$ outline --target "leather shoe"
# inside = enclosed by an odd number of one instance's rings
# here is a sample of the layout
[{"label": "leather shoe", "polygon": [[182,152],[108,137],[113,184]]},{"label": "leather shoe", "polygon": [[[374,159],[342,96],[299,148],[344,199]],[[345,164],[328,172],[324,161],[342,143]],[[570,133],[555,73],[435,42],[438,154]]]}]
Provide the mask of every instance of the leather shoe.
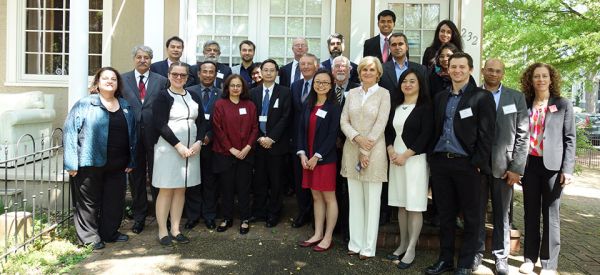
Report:
[{"label": "leather shoe", "polygon": [[472,274],[472,273],[471,269],[465,268],[457,268],[454,273],[456,275],[468,275]]},{"label": "leather shoe", "polygon": [[[240,234],[242,234],[243,235],[248,233],[250,228],[249,223],[249,221],[248,220],[244,220],[240,225],[240,230],[239,228]],[[243,227],[243,225],[246,225],[246,227]]]},{"label": "leather shoe", "polygon": [[322,241],[322,239],[312,242],[306,241],[302,241],[297,244],[301,247],[310,247],[314,246]]},{"label": "leather shoe", "polygon": [[443,261],[439,261],[425,269],[425,273],[431,275],[435,275],[454,270],[454,267],[452,263],[450,263]]},{"label": "leather shoe", "polygon": [[143,221],[136,221],[132,227],[132,232],[136,234],[140,234],[144,229],[145,224],[144,223]]},{"label": "leather shoe", "polygon": [[278,222],[278,220],[276,219],[267,219],[266,223],[266,227],[269,228],[271,228],[277,226]]},{"label": "leather shoe", "polygon": [[507,259],[497,259],[495,263],[495,267],[496,273],[498,275],[508,275],[509,273]]},{"label": "leather shoe", "polygon": [[392,253],[393,254],[390,254],[386,255],[386,259],[387,259],[391,261],[396,261],[403,257],[404,253],[403,253],[400,255],[396,255]]},{"label": "leather shoe", "polygon": [[105,241],[109,243],[118,242],[125,242],[129,240],[129,236],[121,233],[119,233],[119,235],[114,239],[110,241]]},{"label": "leather shoe", "polygon": [[187,229],[192,229],[200,222],[196,219],[192,220],[189,220],[185,223],[184,228]]},{"label": "leather shoe", "polygon": [[409,263],[405,263],[401,261],[399,263],[397,266],[398,268],[403,270],[406,269],[410,268],[412,265],[414,261],[413,259],[413,262]]},{"label": "leather shoe", "polygon": [[483,257],[482,253],[476,253],[474,259],[472,267],[472,271],[476,271],[482,263]]},{"label": "leather shoe", "polygon": [[206,221],[205,219],[205,224],[208,229],[212,229],[211,230],[216,228],[216,224],[214,220],[215,219],[207,219]]},{"label": "leather shoe", "polygon": [[232,227],[233,223],[234,222],[230,219],[225,219],[220,225],[216,227],[216,231],[219,232],[223,232],[227,230],[228,228]]},{"label": "leather shoe", "polygon": [[187,237],[180,233],[178,235],[173,238],[173,239],[176,243],[185,244],[189,243],[191,241]]},{"label": "leather shoe", "polygon": [[316,252],[324,252],[332,248],[334,244],[332,241],[329,246],[326,248],[321,247],[318,245],[313,246],[312,250]]},{"label": "leather shoe", "polygon": [[159,243],[163,246],[168,246],[172,245],[172,237],[170,235],[166,235],[168,236],[165,236],[161,238],[159,238]]},{"label": "leather shoe", "polygon": [[102,241],[94,243],[93,244],[92,249],[95,250],[100,250],[104,248],[105,248],[105,243]]}]

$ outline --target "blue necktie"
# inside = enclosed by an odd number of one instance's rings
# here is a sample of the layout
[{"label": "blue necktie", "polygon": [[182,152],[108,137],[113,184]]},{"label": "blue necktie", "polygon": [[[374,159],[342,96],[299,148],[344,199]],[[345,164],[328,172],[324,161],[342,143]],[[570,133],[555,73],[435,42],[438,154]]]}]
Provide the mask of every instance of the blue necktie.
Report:
[{"label": "blue necktie", "polygon": [[[267,116],[268,114],[269,104],[270,100],[269,91],[268,89],[265,89],[265,95],[263,99],[261,111],[261,116]],[[260,122],[259,125],[261,131],[266,134],[266,122]]]},{"label": "blue necktie", "polygon": [[307,80],[304,85],[304,87],[302,93],[302,97],[301,99],[303,103],[306,100],[309,89],[309,83]]},{"label": "blue necktie", "polygon": [[294,78],[294,82],[298,80],[300,77],[300,73],[301,75],[300,71],[299,64],[298,62],[297,65],[295,69]]}]

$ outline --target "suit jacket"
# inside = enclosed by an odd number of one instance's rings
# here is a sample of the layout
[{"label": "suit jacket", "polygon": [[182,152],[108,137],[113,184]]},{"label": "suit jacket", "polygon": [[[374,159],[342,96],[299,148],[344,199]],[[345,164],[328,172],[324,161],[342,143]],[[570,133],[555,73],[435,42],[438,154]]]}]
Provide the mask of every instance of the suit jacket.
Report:
[{"label": "suit jacket", "polygon": [[[433,117],[433,110],[431,105],[427,104],[423,104],[414,108],[406,119],[401,135],[402,140],[408,149],[415,151],[415,155],[426,153],[429,147],[434,126]],[[385,136],[386,146],[392,145],[393,147],[397,134],[393,125],[393,121],[395,117],[396,109],[391,110],[385,131]]]},{"label": "suit jacket", "polygon": [[[222,91],[214,86],[209,89],[211,90],[208,104],[206,109],[204,106],[205,102],[202,102],[201,106],[203,109],[204,117],[210,122],[206,124],[206,135],[210,139],[209,144],[212,144],[213,135],[212,128],[212,114],[214,107],[215,102],[222,96]],[[201,84],[196,85],[186,88],[189,92],[197,95],[201,100],[203,97],[203,88]]]},{"label": "suit jacket", "polygon": [[383,64],[382,55],[382,50],[380,44],[380,34],[377,34],[377,35],[373,37],[368,39],[364,42],[363,51],[363,57],[368,56],[372,56],[377,57]]},{"label": "suit jacket", "polygon": [[[167,59],[164,60],[152,63],[150,67],[150,71],[158,74],[164,76],[162,77],[168,78],[168,63]],[[195,84],[196,82],[196,75],[198,74],[192,74],[190,69],[187,81],[185,85],[185,87],[191,86]],[[183,63],[185,64],[189,66],[187,63]]]},{"label": "suit jacket", "polygon": [[526,102],[523,94],[510,88],[502,87],[501,93],[498,106],[496,110],[495,135],[491,153],[492,159],[492,175],[497,178],[501,178],[507,170],[518,174],[523,175],[528,154],[529,138],[529,121]]},{"label": "suit jacket", "polygon": [[[339,128],[341,112],[341,107],[334,99],[333,101],[327,100],[320,109],[326,112],[325,117],[317,116],[314,139],[312,146],[313,154],[318,153],[323,157],[317,162],[320,164],[332,163],[337,161],[336,143],[337,133]],[[312,156],[308,149],[308,132],[310,120],[311,108],[306,103],[303,113],[302,111],[301,123],[297,145],[298,151],[304,151],[306,156],[310,159]]]},{"label": "suit jacket", "polygon": [[293,61],[280,68],[279,73],[279,85],[287,87],[291,87],[291,78],[293,65]]},{"label": "suit jacket", "polygon": [[[484,90],[469,82],[466,87],[460,100],[457,106],[453,121],[454,133],[460,144],[467,154],[471,164],[480,169],[480,172],[487,175],[491,175],[491,150],[494,137],[495,124],[496,116],[494,100],[490,92]],[[439,140],[442,134],[446,107],[450,93],[448,90],[437,94],[434,100],[434,118],[435,126],[431,152]],[[472,115],[461,118],[460,111],[471,109]]]},{"label": "suit jacket", "polygon": [[[356,82],[356,83],[360,82],[358,76],[358,65],[353,62],[350,62],[352,68],[350,72],[350,81],[352,82]],[[330,72],[332,72],[332,68],[331,59],[326,59],[325,61],[321,62],[320,67],[327,70]]]},{"label": "suit jacket", "polygon": [[[385,88],[391,92],[392,98],[397,95],[399,91],[398,89],[399,85],[398,80],[400,79],[396,75],[395,69],[393,61],[389,61],[383,64],[383,73],[380,79],[379,84],[380,86]],[[424,79],[427,79],[428,74],[426,68],[422,65],[414,62],[408,61],[408,68],[412,68],[418,71]]]},{"label": "suit jacket", "polygon": [[[270,149],[265,149],[272,155],[280,155],[288,152],[288,142],[290,138],[289,135],[288,127],[291,121],[292,106],[291,105],[291,95],[288,88],[275,83],[270,94],[269,108],[267,117],[266,128],[267,133],[263,133],[259,128],[259,137],[265,136],[270,138],[275,141],[275,142]],[[257,120],[262,111],[263,91],[263,85],[254,88],[250,91],[251,99],[256,106]],[[254,148],[264,149],[257,143]],[[277,102],[277,108],[275,105]]]},{"label": "suit jacket", "polygon": [[[228,76],[232,74],[231,68],[227,65],[223,63],[217,63],[217,76],[215,80],[214,85],[216,88],[223,89],[223,85],[224,81]],[[198,63],[194,65],[190,66],[190,74],[194,79],[194,81],[191,86],[195,85],[200,84],[198,79],[197,77],[199,68],[198,67]]]},{"label": "suit jacket", "polygon": [[[576,132],[573,109],[571,102],[564,98],[551,97],[548,101],[548,107],[555,106],[557,111],[548,110],[545,117],[543,139],[544,148],[543,151],[543,162],[546,169],[554,171],[560,171],[564,173],[572,174],[574,170],[576,142]],[[527,108],[531,108],[530,104]]]}]

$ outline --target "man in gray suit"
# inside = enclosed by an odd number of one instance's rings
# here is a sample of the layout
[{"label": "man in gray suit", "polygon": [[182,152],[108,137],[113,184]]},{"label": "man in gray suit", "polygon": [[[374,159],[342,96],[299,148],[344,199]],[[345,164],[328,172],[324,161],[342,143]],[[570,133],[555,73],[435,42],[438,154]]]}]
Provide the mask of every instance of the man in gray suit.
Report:
[{"label": "man in gray suit", "polygon": [[[132,173],[129,174],[129,182],[133,201],[134,223],[132,230],[136,235],[143,231],[148,208],[146,184],[151,181],[153,156],[153,145],[151,141],[154,134],[152,123],[152,106],[153,100],[160,91],[165,88],[167,82],[166,78],[149,70],[150,68],[153,52],[151,48],[143,45],[139,45],[134,47],[132,51],[134,67],[134,70],[122,74],[124,86],[122,90],[123,96],[128,102],[135,114],[136,122],[138,129],[138,138],[135,161],[136,166]],[[153,198],[157,197],[153,189]]]},{"label": "man in gray suit", "polygon": [[481,262],[485,248],[486,231],[485,226],[485,215],[488,199],[488,195],[491,191],[493,218],[492,253],[495,259],[496,274],[507,275],[508,271],[507,257],[510,251],[510,242],[509,211],[513,193],[513,184],[518,183],[524,171],[528,153],[529,131],[529,120],[525,98],[522,93],[503,86],[501,82],[504,75],[504,64],[499,59],[491,59],[486,61],[482,73],[484,77],[484,83],[482,88],[492,93],[496,106],[496,129],[492,147],[492,175],[482,177],[481,211],[482,215],[479,238],[480,249],[474,260],[473,270],[477,269]]}]

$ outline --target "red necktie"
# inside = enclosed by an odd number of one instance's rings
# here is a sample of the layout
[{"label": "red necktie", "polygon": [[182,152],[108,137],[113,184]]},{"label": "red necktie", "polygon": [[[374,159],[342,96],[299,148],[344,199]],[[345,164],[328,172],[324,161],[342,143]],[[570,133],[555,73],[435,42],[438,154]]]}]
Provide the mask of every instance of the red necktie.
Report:
[{"label": "red necktie", "polygon": [[146,89],[145,84],[143,80],[144,79],[144,75],[140,75],[140,79],[138,84],[138,88],[140,93],[140,99],[143,100],[146,94]]},{"label": "red necktie", "polygon": [[388,38],[385,38],[383,51],[382,52],[382,59],[384,63],[388,60],[389,54],[389,45]]}]

